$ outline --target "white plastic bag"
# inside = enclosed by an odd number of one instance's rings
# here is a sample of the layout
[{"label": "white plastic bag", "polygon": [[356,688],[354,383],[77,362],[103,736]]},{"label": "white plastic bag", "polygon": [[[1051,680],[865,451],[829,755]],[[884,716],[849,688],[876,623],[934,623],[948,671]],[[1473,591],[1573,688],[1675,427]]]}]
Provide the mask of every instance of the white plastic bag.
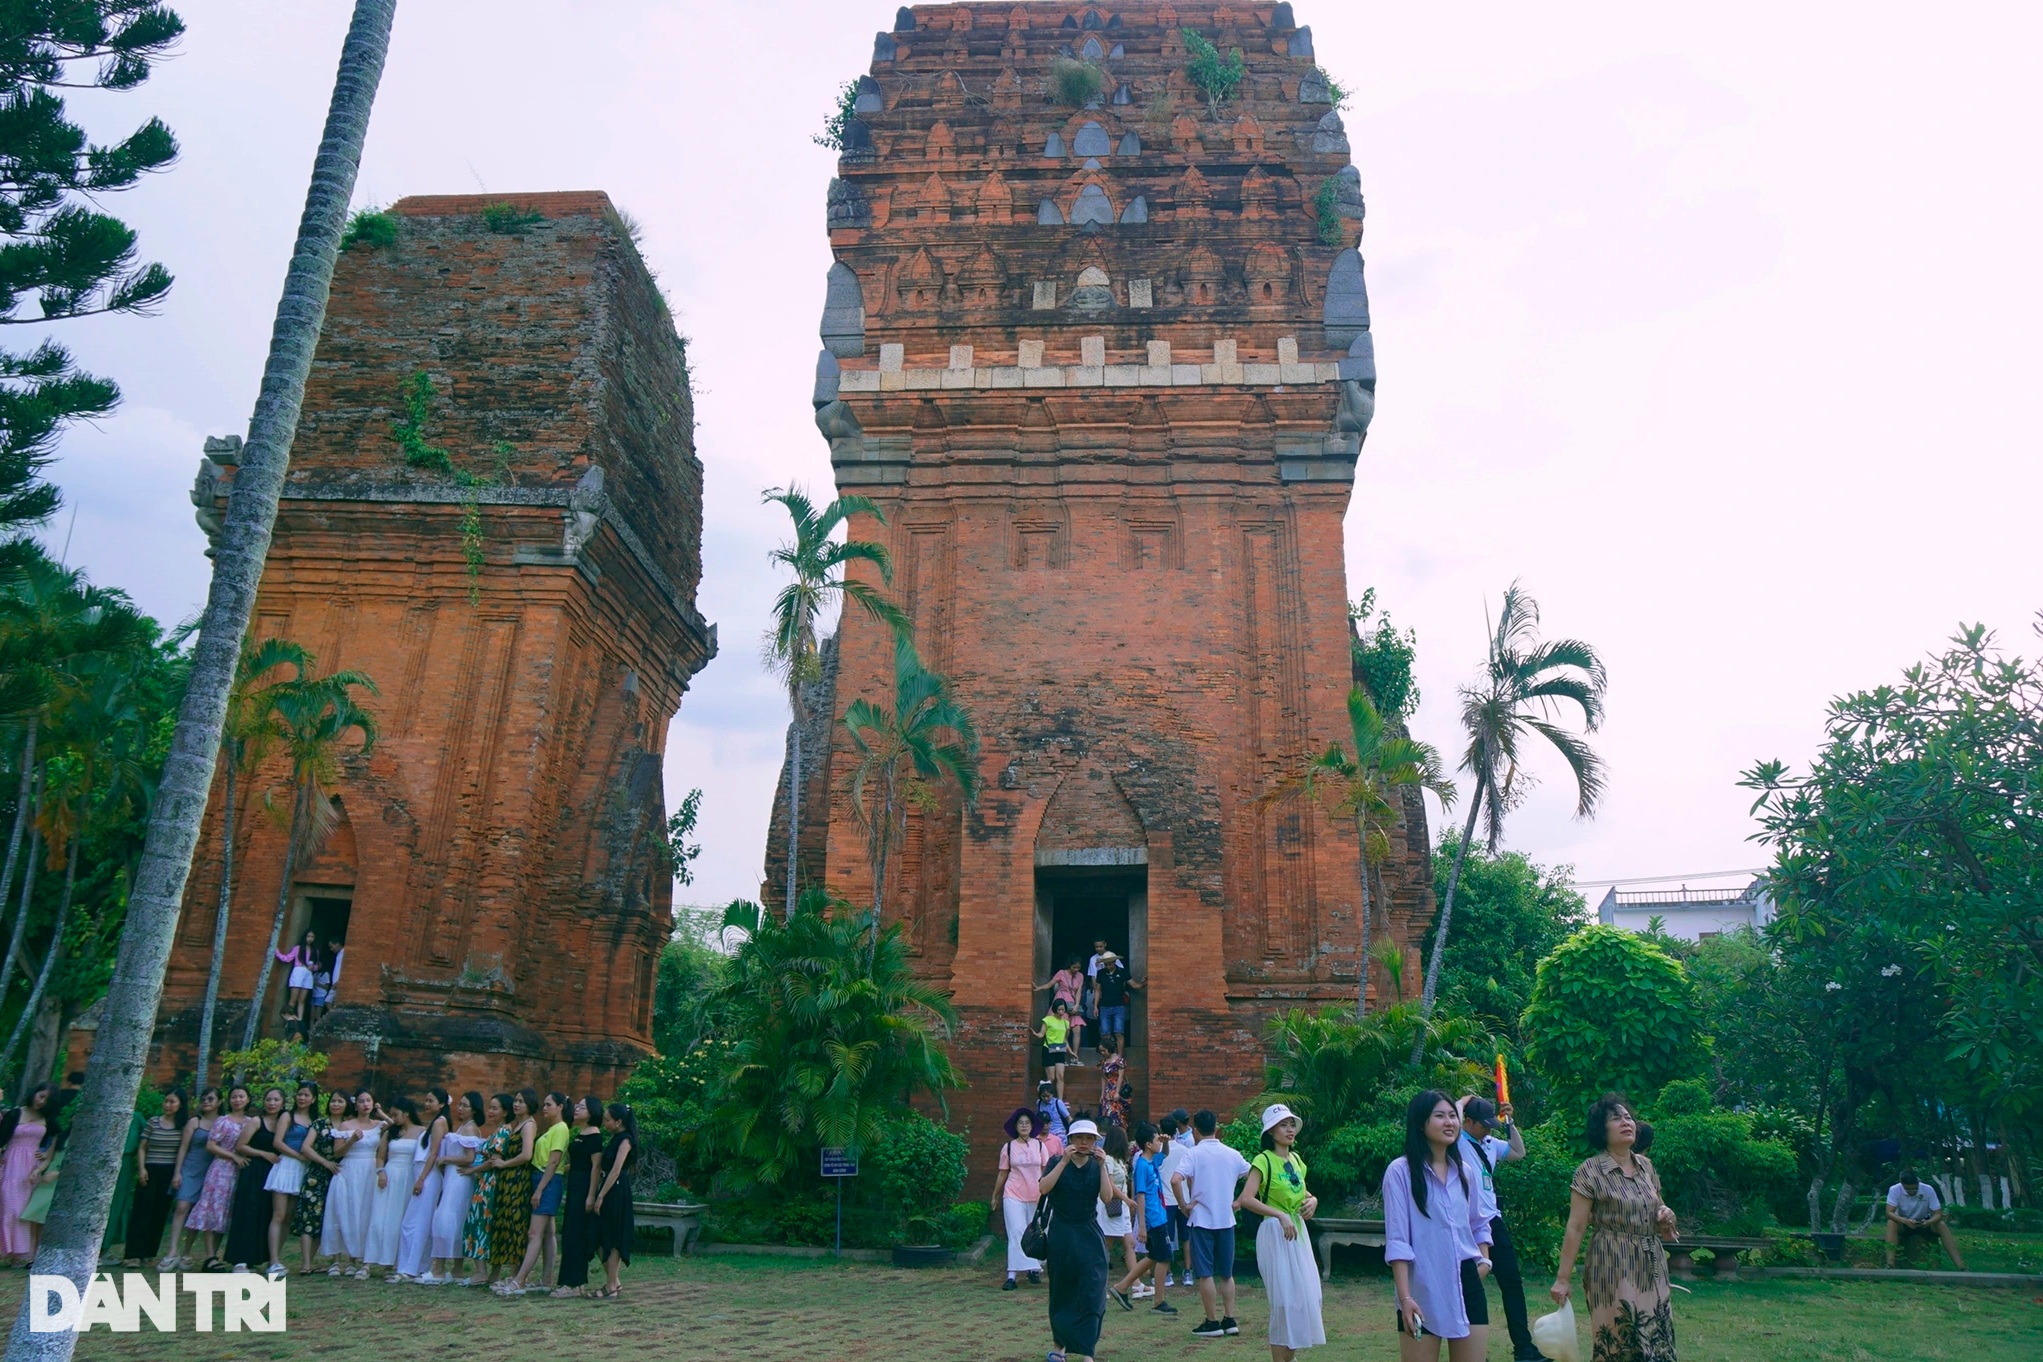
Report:
[{"label": "white plastic bag", "polygon": [[1532,1340],[1543,1356],[1556,1362],[1581,1362],[1582,1358],[1571,1300],[1562,1302],[1556,1311],[1534,1321],[1530,1329]]}]

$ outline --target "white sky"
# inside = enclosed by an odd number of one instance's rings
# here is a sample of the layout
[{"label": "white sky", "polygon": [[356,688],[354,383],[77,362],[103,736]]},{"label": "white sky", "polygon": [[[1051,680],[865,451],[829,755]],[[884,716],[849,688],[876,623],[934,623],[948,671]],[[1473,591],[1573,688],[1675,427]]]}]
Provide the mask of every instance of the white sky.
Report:
[{"label": "white sky", "polygon": [[[1594,878],[1694,872],[1760,865],[1736,773],[1760,757],[1807,760],[1830,695],[1890,679],[1966,619],[2033,653],[2043,481],[2034,413],[2043,289],[2036,242],[2043,10],[2007,4],[1415,5],[1299,0],[1323,65],[1357,89],[1347,119],[1370,211],[1365,242],[1381,381],[1346,533],[1351,595],[1374,583],[1396,621],[1419,629],[1422,736],[1456,753],[1454,690],[1481,657],[1485,603],[1519,577],[1544,605],[1549,632],[1592,640],[1610,663],[1609,799],[1594,823],[1575,823],[1559,766],[1509,826],[1509,844]],[[778,525],[757,494],[791,478],[825,490],[830,468],[807,401],[828,251],[822,206],[833,157],[810,143],[838,83],[865,70],[891,1],[579,4],[412,0],[402,7],[359,186],[364,203],[416,193],[602,188],[636,218],[692,348],[707,491],[703,614],[721,625],[723,651],[686,698],[669,746],[668,797],[706,787],[696,902],[756,893],[785,709],[756,661]],[[189,38],[141,91],[84,105],[102,138],[160,113],[184,143],[182,163],[114,204],[179,280],[160,319],[97,319],[61,329],[81,360],[125,387],[120,414],[69,439],[55,474],[76,512],[70,558],[170,621],[197,611],[208,571],[186,495],[205,435],[245,430],[349,6],[183,0]]]}]

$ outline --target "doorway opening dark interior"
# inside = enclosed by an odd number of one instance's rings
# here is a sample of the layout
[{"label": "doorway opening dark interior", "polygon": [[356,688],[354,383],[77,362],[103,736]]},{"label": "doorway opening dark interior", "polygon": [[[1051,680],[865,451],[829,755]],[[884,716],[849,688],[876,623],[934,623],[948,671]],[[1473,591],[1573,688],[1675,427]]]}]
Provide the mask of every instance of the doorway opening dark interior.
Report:
[{"label": "doorway opening dark interior", "polygon": [[[1042,982],[1076,958],[1083,970],[1101,942],[1127,962],[1131,978],[1147,985],[1146,866],[1038,868],[1036,874],[1036,980]],[[1128,990],[1127,1081],[1134,1120],[1147,1110],[1146,988]],[[1087,1025],[1079,1066],[1066,1069],[1066,1099],[1073,1108],[1096,1112],[1099,1105],[1100,1056],[1096,1048],[1096,1027]],[[1032,1048],[1032,1079],[1040,1076],[1040,1051]],[[1048,1007],[1049,993],[1038,994],[1037,1016]]]}]

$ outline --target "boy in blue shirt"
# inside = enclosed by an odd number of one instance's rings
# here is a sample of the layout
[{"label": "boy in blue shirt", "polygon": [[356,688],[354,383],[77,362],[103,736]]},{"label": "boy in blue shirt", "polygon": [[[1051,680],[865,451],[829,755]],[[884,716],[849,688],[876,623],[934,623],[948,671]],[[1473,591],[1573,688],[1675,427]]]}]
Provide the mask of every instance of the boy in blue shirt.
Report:
[{"label": "boy in blue shirt", "polygon": [[[1171,1200],[1165,1189],[1161,1170],[1170,1141],[1154,1124],[1139,1121],[1132,1132],[1141,1152],[1131,1162],[1131,1196],[1135,1203],[1139,1258],[1113,1290],[1118,1298],[1132,1291],[1131,1299],[1155,1296],[1154,1312],[1170,1317],[1178,1312],[1161,1295],[1176,1247],[1169,1210]],[[1140,1279],[1145,1275],[1151,1276],[1154,1285],[1145,1286]]]}]

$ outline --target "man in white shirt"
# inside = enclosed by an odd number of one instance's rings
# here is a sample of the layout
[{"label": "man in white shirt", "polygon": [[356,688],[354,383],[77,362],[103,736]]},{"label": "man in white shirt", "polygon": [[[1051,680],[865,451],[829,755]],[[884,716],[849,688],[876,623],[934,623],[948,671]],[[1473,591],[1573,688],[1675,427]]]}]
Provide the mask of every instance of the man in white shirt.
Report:
[{"label": "man in white shirt", "polygon": [[[1490,1256],[1493,1277],[1501,1292],[1507,1328],[1512,1341],[1514,1362],[1539,1362],[1543,1357],[1531,1338],[1519,1267],[1509,1230],[1498,1203],[1493,1174],[1498,1165],[1526,1157],[1522,1133],[1511,1119],[1512,1107],[1507,1103],[1501,1106],[1477,1094],[1461,1099],[1463,1165],[1480,1172],[1478,1195],[1493,1235]],[[1492,1131],[1501,1130],[1509,1138],[1500,1138]]]},{"label": "man in white shirt", "polygon": [[1957,1270],[1964,1271],[1965,1267],[1948,1223],[1943,1215],[1940,1199],[1934,1187],[1921,1181],[1915,1169],[1903,1169],[1899,1181],[1889,1189],[1886,1200],[1886,1261],[1889,1268],[1895,1267],[1897,1250],[1907,1239],[1918,1236],[1936,1238],[1941,1242]]},{"label": "man in white shirt", "polygon": [[[1240,1333],[1232,1311],[1235,1305],[1234,1259],[1235,1247],[1235,1194],[1250,1165],[1245,1157],[1218,1138],[1216,1113],[1204,1109],[1192,1116],[1196,1140],[1172,1186],[1188,1222],[1191,1262],[1206,1318],[1192,1331],[1195,1337],[1212,1338]],[[1223,1312],[1215,1318],[1216,1304]]]}]

